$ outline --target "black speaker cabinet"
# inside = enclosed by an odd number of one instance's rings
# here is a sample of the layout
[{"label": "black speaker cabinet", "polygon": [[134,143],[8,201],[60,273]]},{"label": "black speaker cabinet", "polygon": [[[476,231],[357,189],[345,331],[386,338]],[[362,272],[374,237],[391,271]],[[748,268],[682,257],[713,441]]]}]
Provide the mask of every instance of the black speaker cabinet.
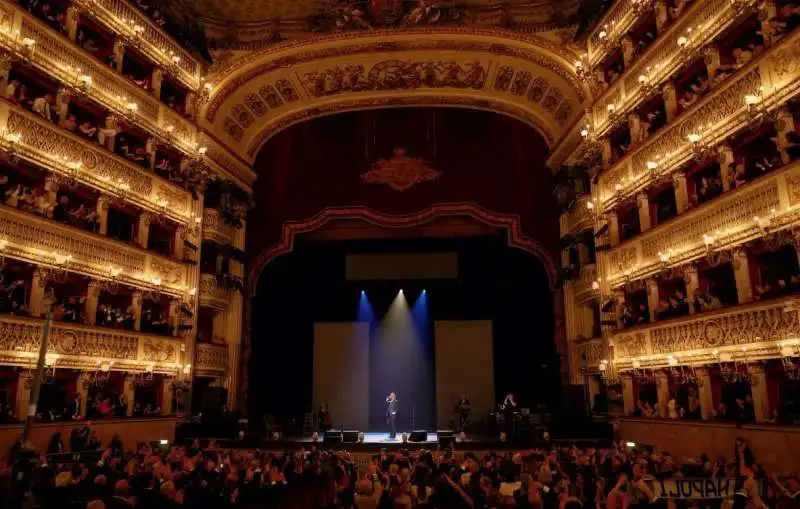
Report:
[{"label": "black speaker cabinet", "polygon": [[452,430],[437,430],[437,436],[439,444],[445,447],[450,446],[455,440],[454,434]]},{"label": "black speaker cabinet", "polygon": [[409,438],[409,442],[426,442],[428,439],[428,434],[426,430],[415,430],[410,433]]},{"label": "black speaker cabinet", "polygon": [[357,443],[359,439],[359,430],[345,430],[342,432],[343,442],[346,443]]},{"label": "black speaker cabinet", "polygon": [[343,434],[341,430],[329,430],[325,431],[324,438],[324,442],[327,444],[341,444],[343,440]]}]

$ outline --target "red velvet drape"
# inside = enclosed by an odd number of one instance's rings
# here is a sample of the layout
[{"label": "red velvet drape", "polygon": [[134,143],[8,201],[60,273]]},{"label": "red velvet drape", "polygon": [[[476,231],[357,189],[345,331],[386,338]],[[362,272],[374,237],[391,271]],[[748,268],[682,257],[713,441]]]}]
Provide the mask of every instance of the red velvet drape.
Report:
[{"label": "red velvet drape", "polygon": [[[417,214],[435,205],[471,203],[493,213],[518,217],[523,235],[539,241],[557,253],[558,215],[549,185],[549,172],[545,166],[549,149],[540,135],[532,128],[511,118],[480,111],[453,109],[402,108],[350,113],[316,119],[282,131],[267,143],[259,155],[255,166],[259,176],[255,188],[256,209],[251,213],[248,223],[248,253],[254,256],[280,242],[284,223],[308,220],[327,208],[367,208],[379,214],[392,216]],[[442,173],[437,179],[419,183],[406,190],[397,191],[384,184],[366,182],[362,177],[378,159],[390,159],[395,148],[405,148],[409,157],[423,157],[432,168]]]}]

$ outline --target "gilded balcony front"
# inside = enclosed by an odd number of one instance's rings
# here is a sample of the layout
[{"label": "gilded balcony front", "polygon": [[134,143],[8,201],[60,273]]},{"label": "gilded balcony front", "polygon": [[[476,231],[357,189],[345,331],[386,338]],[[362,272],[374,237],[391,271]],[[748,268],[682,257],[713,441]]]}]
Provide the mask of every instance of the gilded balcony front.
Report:
[{"label": "gilded balcony front", "polygon": [[[800,91],[800,31],[796,31],[766,51],[721,83],[683,114],[632,150],[601,175],[597,187],[602,210],[609,210],[625,199],[630,198],[653,183],[656,174],[661,177],[669,175],[691,160],[694,155],[695,146],[687,140],[689,134],[700,134],[700,146],[714,147],[747,125],[748,119],[745,95],[761,96],[760,107],[766,110],[773,109]],[[657,163],[654,170],[648,169],[648,162]]]},{"label": "gilded balcony front", "polygon": [[589,339],[581,340],[575,344],[580,368],[584,371],[594,372],[599,371],[601,362],[605,357],[605,353],[604,342],[602,338],[598,337]]},{"label": "gilded balcony front", "polygon": [[692,209],[625,242],[608,252],[606,271],[608,283],[613,287],[621,284],[630,279],[640,279],[659,272],[667,266],[681,265],[705,256],[710,251],[726,250],[761,237],[767,232],[772,233],[800,226],[800,162],[796,162],[728,192],[710,202]]},{"label": "gilded balcony front", "polygon": [[620,370],[668,367],[677,363],[681,365],[705,365],[720,362],[751,362],[782,357],[784,350],[796,344],[800,335],[800,299],[796,295],[756,302],[649,324],[618,331],[613,336],[615,366]]},{"label": "gilded balcony front", "polygon": [[[0,131],[7,135],[20,134],[20,141],[14,148],[20,157],[57,174],[70,177],[110,195],[117,195],[120,191],[120,184],[126,184],[125,199],[151,212],[162,214],[181,224],[188,224],[192,207],[192,198],[190,193],[147,170],[51,123],[36,115],[4,101],[0,101]],[[76,174],[70,174],[67,165],[71,163],[82,163]]]},{"label": "gilded balcony front", "polygon": [[201,274],[199,290],[199,302],[200,306],[211,308],[220,311],[227,311],[231,297],[231,290],[219,284],[218,279],[214,274]]},{"label": "gilded balcony front", "polygon": [[227,369],[227,345],[197,344],[195,358],[195,373],[200,375],[205,374],[219,374],[224,373]]},{"label": "gilded balcony front", "polygon": [[92,13],[93,17],[119,34],[126,34],[130,29],[130,25],[137,25],[143,28],[138,38],[140,42],[139,49],[163,67],[168,68],[173,60],[173,56],[177,56],[178,60],[175,77],[182,81],[190,90],[196,90],[200,87],[203,64],[165,32],[145,14],[125,0],[83,0],[86,9]]},{"label": "gilded balcony front", "polygon": [[[86,370],[97,369],[99,363],[106,364],[112,371],[140,371],[151,370],[156,373],[175,373],[181,363],[181,340],[148,334],[58,322],[54,322],[51,327],[48,345],[47,361],[49,367]],[[0,315],[0,365],[23,367],[34,367],[37,359],[43,333],[44,320],[40,318],[28,318]]]},{"label": "gilded balcony front", "polygon": [[234,227],[224,221],[222,216],[219,210],[211,208],[205,208],[203,211],[203,220],[202,224],[203,238],[222,244],[233,244],[234,238]]},{"label": "gilded balcony front", "polygon": [[589,195],[583,195],[575,201],[573,208],[560,216],[560,232],[562,236],[579,233],[585,229],[594,227],[594,215],[587,205],[591,198]]},{"label": "gilded balcony front", "polygon": [[19,38],[29,38],[35,41],[30,65],[68,86],[73,84],[77,79],[79,69],[81,75],[92,77],[88,95],[111,112],[120,113],[126,112],[129,102],[137,105],[135,116],[137,125],[153,133],[161,134],[167,132],[167,127],[172,126],[173,132],[169,140],[175,147],[189,154],[195,154],[197,147],[197,130],[195,125],[171,110],[154,96],[105,65],[67,38],[59,34],[20,7],[5,3],[0,6],[0,27],[12,33],[19,29]]},{"label": "gilded balcony front", "polygon": [[[698,51],[726,29],[736,19],[736,12],[728,0],[705,0],[693,3],[665,33],[661,34],[645,52],[638,58],[623,73],[595,102],[593,113],[594,132],[601,137],[610,127],[607,105],[614,104],[616,113],[624,116],[628,111],[632,111],[646,96],[638,77],[646,73],[650,80],[647,84],[656,88],[677,72],[684,64],[682,52],[678,44],[679,38],[692,34],[691,45]],[[616,2],[615,6],[623,4],[630,2]]]},{"label": "gilded balcony front", "polygon": [[576,300],[579,303],[587,302],[598,296],[598,276],[596,264],[584,264],[580,270],[580,276],[574,283],[574,292]]},{"label": "gilded balcony front", "polygon": [[[592,67],[598,64],[606,55],[608,48],[613,47],[618,40],[627,32],[637,19],[634,13],[633,6],[634,0],[617,0],[613,4],[600,18],[587,38],[588,56]],[[601,37],[601,32],[605,32],[605,36]]]},{"label": "gilded balcony front", "polygon": [[132,286],[150,288],[154,279],[160,279],[163,293],[183,296],[189,280],[189,266],[181,263],[106,237],[91,233],[4,205],[0,205],[0,237],[6,242],[0,254],[38,264],[61,266],[67,254],[72,257],[63,269],[99,279],[107,279],[112,271],[122,271],[115,276],[118,281]]}]

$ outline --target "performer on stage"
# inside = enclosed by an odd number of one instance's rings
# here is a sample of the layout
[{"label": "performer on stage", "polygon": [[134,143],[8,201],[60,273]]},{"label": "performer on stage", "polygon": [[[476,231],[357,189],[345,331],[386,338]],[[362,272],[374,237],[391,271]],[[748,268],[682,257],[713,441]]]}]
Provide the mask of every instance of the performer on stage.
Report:
[{"label": "performer on stage", "polygon": [[513,434],[514,428],[514,418],[517,404],[513,392],[506,395],[504,402],[501,406],[504,416],[505,431],[509,441],[515,435]]},{"label": "performer on stage", "polygon": [[466,395],[462,394],[459,398],[458,402],[456,406],[459,417],[459,430],[463,430],[468,420],[471,407],[470,402]]},{"label": "performer on stage", "polygon": [[397,414],[399,410],[399,402],[395,393],[391,392],[386,399],[385,409],[387,424],[391,425],[390,426],[390,438],[392,439],[396,438],[396,425],[395,423]]}]

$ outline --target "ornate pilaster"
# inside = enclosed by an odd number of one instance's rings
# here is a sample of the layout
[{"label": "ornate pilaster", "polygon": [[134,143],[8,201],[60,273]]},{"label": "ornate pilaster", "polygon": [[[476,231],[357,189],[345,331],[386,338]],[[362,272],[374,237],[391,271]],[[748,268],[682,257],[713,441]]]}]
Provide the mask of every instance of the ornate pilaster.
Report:
[{"label": "ornate pilaster", "polygon": [[96,209],[98,216],[97,225],[98,223],[98,233],[102,235],[107,235],[108,229],[108,198],[104,196],[101,196],[97,198]]},{"label": "ornate pilaster", "polygon": [[80,11],[78,7],[74,5],[71,5],[67,8],[65,21],[66,31],[67,36],[70,40],[75,41],[77,40],[78,26]]},{"label": "ornate pilaster", "polygon": [[80,399],[80,415],[85,418],[87,415],[89,399],[89,379],[90,375],[88,372],[82,371],[78,376],[76,386],[76,391],[79,395]]},{"label": "ornate pilaster", "polygon": [[164,73],[162,68],[155,66],[152,73],[151,80],[151,84],[152,88],[151,92],[157,99],[161,99],[161,91]]},{"label": "ornate pilaster", "polygon": [[139,217],[137,232],[137,238],[136,243],[144,249],[148,249],[149,229],[151,221],[151,214],[147,212],[142,212]]},{"label": "ornate pilaster", "polygon": [[123,64],[124,60],[125,48],[124,42],[119,38],[114,39],[113,54],[113,66],[114,70],[120,73],[123,73]]},{"label": "ornate pilaster", "polygon": [[161,407],[162,415],[171,415],[173,412],[173,402],[174,390],[173,383],[170,379],[166,378],[162,378],[161,384],[162,398],[162,402]]},{"label": "ornate pilaster", "polygon": [[776,123],[778,148],[780,152],[782,161],[784,164],[788,164],[791,160],[790,156],[787,149],[790,143],[789,139],[786,137],[790,133],[795,132],[795,120],[788,106],[783,106],[777,110],[777,118]]},{"label": "ornate pilaster", "polygon": [[720,54],[719,49],[716,43],[712,42],[703,48],[704,60],[706,66],[707,74],[709,78],[709,82],[713,88],[714,83],[711,79],[711,77],[715,76],[717,71],[721,65]]},{"label": "ornate pilaster", "polygon": [[641,120],[639,116],[636,112],[633,112],[628,115],[628,124],[630,132],[632,145],[639,143],[644,140],[644,135],[641,128]]},{"label": "ornate pilaster", "polygon": [[637,203],[639,216],[640,226],[640,230],[643,232],[649,230],[651,227],[651,219],[650,214],[649,199],[647,195],[643,193],[637,194]]},{"label": "ornate pilaster", "polygon": [[667,373],[663,371],[658,371],[655,373],[658,408],[658,416],[664,418],[668,418],[669,416],[668,403],[670,398],[669,387],[669,379]]},{"label": "ornate pilaster", "polygon": [[115,142],[118,125],[118,117],[114,114],[109,114],[105,120],[105,128],[100,130],[98,134],[98,142],[106,147],[110,151],[114,151]]},{"label": "ornate pilaster", "polygon": [[624,412],[627,417],[634,413],[636,406],[634,391],[634,378],[629,374],[623,374],[621,377],[622,385]]},{"label": "ornate pilaster", "polygon": [[179,260],[183,260],[184,254],[184,243],[186,239],[186,232],[184,226],[180,226],[176,229],[174,238],[173,249],[173,256]]},{"label": "ornate pilaster", "polygon": [[667,122],[671,122],[677,115],[678,109],[677,95],[675,85],[672,81],[667,81],[662,88],[662,97],[664,101]]},{"label": "ornate pilaster", "polygon": [[614,247],[618,246],[620,242],[619,221],[618,216],[616,212],[610,212],[606,216],[608,223],[608,239],[611,246]]},{"label": "ornate pilaster", "polygon": [[736,284],[737,293],[739,304],[743,304],[753,301],[753,292],[747,252],[745,248],[740,248],[733,251],[732,262]]},{"label": "ornate pilaster", "polygon": [[772,411],[769,398],[766,373],[762,364],[750,364],[747,369],[751,376],[751,392],[753,403],[755,418],[756,422],[765,422],[771,419]]},{"label": "ornate pilaster", "polygon": [[56,203],[60,184],[62,179],[58,174],[52,173],[48,173],[45,179],[45,184],[44,188],[48,198],[51,203]]},{"label": "ornate pilaster", "polygon": [[12,66],[13,57],[11,53],[5,50],[0,49],[0,85],[2,91],[4,92],[8,84],[10,73]]},{"label": "ornate pilaster", "polygon": [[648,304],[651,322],[655,322],[657,319],[657,311],[660,300],[658,283],[656,279],[651,278],[646,280]]},{"label": "ornate pilaster", "polygon": [[655,4],[655,15],[657,32],[659,35],[664,32],[669,25],[670,18],[669,13],[669,5],[667,0],[657,0]]},{"label": "ornate pilaster", "polygon": [[616,329],[621,329],[623,326],[622,315],[623,317],[623,311],[626,305],[626,295],[624,289],[615,289],[614,292],[615,306],[617,326]]},{"label": "ornate pilaster", "polygon": [[698,389],[698,395],[701,409],[701,413],[703,420],[712,420],[714,407],[713,394],[711,383],[711,375],[709,369],[705,368],[700,368],[696,370],[698,379],[697,383]]},{"label": "ornate pilaster", "polygon": [[681,172],[673,174],[673,186],[675,194],[677,214],[681,214],[689,208],[690,204],[688,190],[687,179],[685,174]]},{"label": "ornate pilaster", "polygon": [[44,305],[45,287],[47,283],[46,279],[41,271],[37,269],[35,270],[32,278],[32,282],[29,294],[28,308],[31,316],[34,317],[40,317],[43,315],[45,306]]},{"label": "ornate pilaster", "polygon": [[601,152],[603,168],[607,169],[611,166],[613,154],[610,139],[606,136],[599,141]]},{"label": "ornate pilaster", "polygon": [[629,35],[625,35],[621,40],[622,53],[623,57],[623,61],[625,69],[629,69],[635,57],[633,41]]},{"label": "ornate pilaster", "polygon": [[169,324],[171,331],[171,335],[176,336],[178,335],[178,330],[180,307],[181,301],[178,299],[172,298],[169,303],[169,310],[168,314],[169,320]]},{"label": "ornate pilaster", "polygon": [[699,291],[699,280],[697,268],[693,265],[689,264],[684,270],[684,279],[686,287],[686,299],[689,304],[689,312],[694,315],[696,311],[694,304],[696,296]]},{"label": "ornate pilaster", "polygon": [[68,90],[61,88],[57,91],[55,105],[55,112],[58,118],[58,125],[63,128],[67,126],[66,122],[69,116],[69,105],[71,101],[71,96]]},{"label": "ornate pilaster", "polygon": [[721,144],[718,149],[717,159],[720,167],[720,171],[723,188],[725,192],[729,191],[732,187],[733,175],[729,168],[731,164],[734,164],[734,153],[732,147],[727,144]]},{"label": "ornate pilaster", "polygon": [[143,303],[143,292],[139,290],[133,292],[132,299],[132,308],[135,320],[134,325],[134,329],[137,331],[141,330],[142,307]]},{"label": "ornate pilaster", "polygon": [[130,374],[127,374],[124,379],[123,392],[125,400],[126,407],[126,411],[125,415],[129,417],[132,415],[134,404],[135,392],[134,375]]},{"label": "ornate pilaster", "polygon": [[85,313],[90,325],[96,325],[96,316],[98,307],[98,303],[101,292],[101,287],[97,281],[92,280],[88,285],[87,296],[85,302]]}]

